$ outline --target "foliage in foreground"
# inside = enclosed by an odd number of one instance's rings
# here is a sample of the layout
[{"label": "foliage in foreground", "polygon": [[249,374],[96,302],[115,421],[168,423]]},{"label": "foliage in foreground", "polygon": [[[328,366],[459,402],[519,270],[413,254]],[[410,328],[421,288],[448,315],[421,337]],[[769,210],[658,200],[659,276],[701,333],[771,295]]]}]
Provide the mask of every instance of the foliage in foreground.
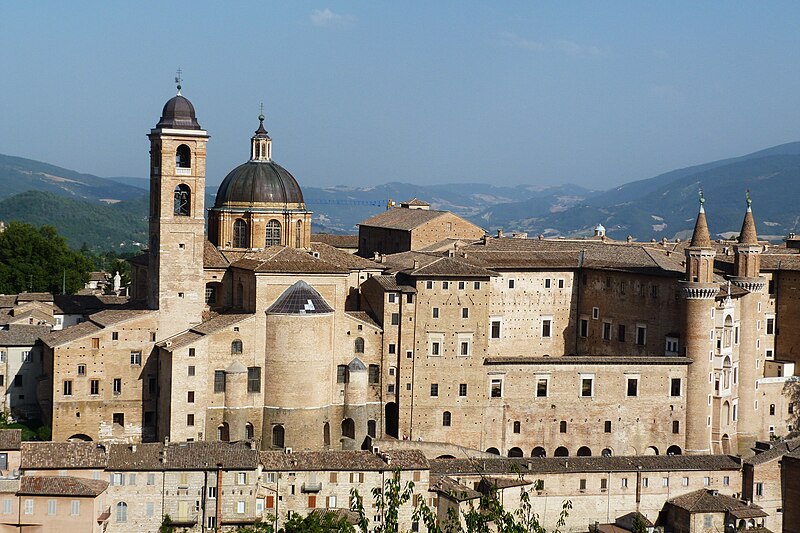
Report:
[{"label": "foliage in foreground", "polygon": [[[385,480],[383,487],[377,487],[372,490],[374,508],[369,513],[381,515],[384,519],[371,530],[362,497],[355,488],[351,492],[352,505],[359,518],[355,527],[334,512],[324,513],[311,513],[305,517],[295,514],[282,526],[278,529],[277,533],[402,533],[399,526],[400,510],[412,500],[414,495],[414,485],[411,481],[401,484],[400,471],[396,470],[391,478]],[[514,512],[506,511],[495,494],[481,498],[479,506],[470,505],[469,509],[460,513],[452,507],[444,524],[438,524],[435,510],[426,505],[423,498],[419,498],[419,504],[413,510],[413,520],[423,524],[429,533],[549,533],[540,523],[538,515],[532,511],[529,491],[522,490],[520,498],[520,508]],[[272,524],[264,522],[239,530],[243,533],[276,533]],[[572,503],[568,500],[563,503],[554,533],[558,533],[565,524]]]}]

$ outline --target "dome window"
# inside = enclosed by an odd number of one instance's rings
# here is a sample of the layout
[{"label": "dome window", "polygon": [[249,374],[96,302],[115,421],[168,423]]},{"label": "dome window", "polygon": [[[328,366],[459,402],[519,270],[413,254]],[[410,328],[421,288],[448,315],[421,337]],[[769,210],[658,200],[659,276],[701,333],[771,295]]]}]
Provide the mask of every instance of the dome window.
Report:
[{"label": "dome window", "polygon": [[234,234],[233,238],[234,244],[233,242],[234,248],[247,248],[248,240],[248,235],[247,224],[243,219],[238,219],[234,222],[233,231]]},{"label": "dome window", "polygon": [[174,216],[190,216],[191,212],[191,190],[189,186],[185,184],[179,184],[174,191]]},{"label": "dome window", "polygon": [[266,227],[265,246],[267,247],[281,244],[281,226],[278,221],[273,219],[269,221]]},{"label": "dome window", "polygon": [[176,170],[181,169],[191,169],[191,151],[189,147],[185,144],[181,144],[176,151],[176,156],[175,160]]}]

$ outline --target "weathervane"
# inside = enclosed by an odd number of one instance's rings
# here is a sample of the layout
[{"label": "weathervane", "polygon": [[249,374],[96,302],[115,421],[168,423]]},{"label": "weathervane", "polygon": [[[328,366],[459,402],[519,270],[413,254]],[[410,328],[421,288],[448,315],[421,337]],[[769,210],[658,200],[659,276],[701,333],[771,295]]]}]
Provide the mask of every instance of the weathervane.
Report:
[{"label": "weathervane", "polygon": [[182,85],[181,87],[182,80],[181,73],[182,75],[182,70],[178,67],[177,72],[175,79],[175,82],[177,86],[177,95],[181,95],[181,91]]}]

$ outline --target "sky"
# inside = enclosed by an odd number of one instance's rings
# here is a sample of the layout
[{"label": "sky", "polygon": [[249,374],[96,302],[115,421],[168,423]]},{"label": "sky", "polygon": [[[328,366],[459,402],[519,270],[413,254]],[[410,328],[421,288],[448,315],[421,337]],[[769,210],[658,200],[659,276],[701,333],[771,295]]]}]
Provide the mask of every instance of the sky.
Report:
[{"label": "sky", "polygon": [[301,185],[366,187],[395,180],[418,184],[478,182],[502,185],[552,185],[572,183],[600,190],[682,167],[737,156],[800,138],[800,2],[732,2],[686,1],[657,2],[501,1],[306,2],[26,1],[0,1],[0,153],[30,158],[101,176],[148,177],[148,131],[157,124],[163,104],[175,94],[175,71],[182,69],[183,94],[194,103],[200,125],[210,133],[206,180],[213,185],[249,157],[249,140],[258,125],[259,105],[263,102],[275,160],[292,172]]}]

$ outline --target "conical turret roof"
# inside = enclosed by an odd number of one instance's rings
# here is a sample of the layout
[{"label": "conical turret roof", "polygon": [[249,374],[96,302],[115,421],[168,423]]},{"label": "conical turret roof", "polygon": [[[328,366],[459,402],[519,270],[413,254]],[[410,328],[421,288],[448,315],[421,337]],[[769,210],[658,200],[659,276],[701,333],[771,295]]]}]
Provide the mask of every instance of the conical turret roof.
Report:
[{"label": "conical turret roof", "polygon": [[708,248],[712,246],[709,232],[704,208],[702,203],[697,217],[690,245],[691,247]]},{"label": "conical turret roof", "polygon": [[747,199],[747,208],[738,240],[739,244],[750,245],[754,245],[758,244],[757,234],[754,220],[751,207],[751,200],[748,192]]}]

